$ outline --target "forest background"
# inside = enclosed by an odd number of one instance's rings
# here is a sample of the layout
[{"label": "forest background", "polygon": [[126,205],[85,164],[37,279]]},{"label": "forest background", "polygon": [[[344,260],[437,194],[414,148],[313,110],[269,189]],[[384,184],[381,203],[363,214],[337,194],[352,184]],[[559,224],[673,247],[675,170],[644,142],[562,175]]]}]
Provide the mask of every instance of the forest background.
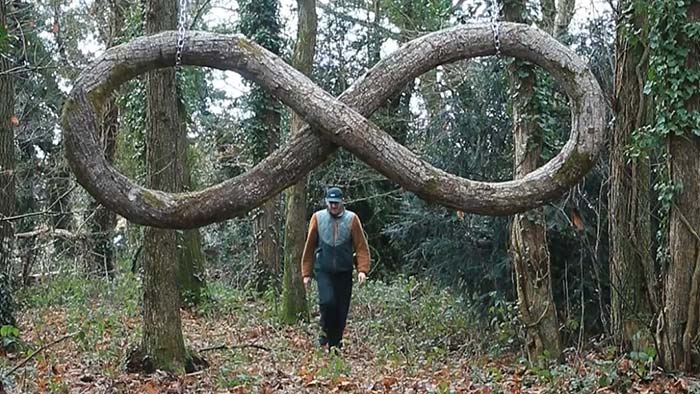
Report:
[{"label": "forest background", "polygon": [[[151,0],[40,1],[0,0],[0,282],[1,392],[257,391],[506,392],[544,390],[555,392],[694,390],[692,374],[700,369],[700,236],[700,209],[694,201],[700,188],[700,143],[699,80],[700,5],[697,1],[625,0],[580,4],[581,0],[502,1],[392,0],[275,1]],[[342,148],[301,182],[242,217],[192,230],[157,230],[127,222],[99,205],[78,185],[64,158],[60,112],[74,80],[105,49],[158,31],[178,29],[243,34],[286,60],[336,97],[396,47],[427,33],[467,23],[492,23],[496,20],[536,24],[586,60],[606,96],[607,146],[592,172],[558,200],[514,217],[479,216],[440,207],[401,189]],[[124,174],[146,186],[173,191],[195,190],[244,173],[298,132],[304,121],[252,84],[231,73],[191,67],[153,72],[123,84],[103,110],[100,136],[106,158]],[[448,63],[418,77],[368,118],[432,165],[474,180],[503,181],[523,176],[555,156],[567,141],[571,125],[569,101],[558,83],[534,65],[500,55]],[[310,213],[322,208],[325,188],[342,186],[348,207],[361,217],[373,256],[369,284],[355,290],[346,354],[330,359],[315,349],[315,292],[304,293],[299,276],[300,251]]]}]

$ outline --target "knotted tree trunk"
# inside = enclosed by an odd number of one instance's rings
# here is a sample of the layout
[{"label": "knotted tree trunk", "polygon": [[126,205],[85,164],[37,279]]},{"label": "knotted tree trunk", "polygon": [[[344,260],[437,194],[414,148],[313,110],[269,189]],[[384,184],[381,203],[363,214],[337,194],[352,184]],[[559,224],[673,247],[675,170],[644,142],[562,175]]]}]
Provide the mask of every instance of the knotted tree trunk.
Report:
[{"label": "knotted tree trunk", "polygon": [[264,87],[305,119],[313,128],[306,128],[249,171],[224,182],[196,192],[170,193],[141,187],[106,164],[95,143],[95,113],[102,108],[106,95],[122,83],[147,70],[172,65],[175,54],[176,33],[170,32],[137,39],[125,45],[109,50],[76,80],[72,93],[64,108],[63,123],[67,156],[79,182],[102,203],[133,221],[159,227],[192,228],[244,214],[300,179],[326,159],[335,149],[334,144],[344,147],[391,180],[424,199],[466,212],[494,215],[506,215],[527,210],[557,198],[581,179],[595,163],[604,141],[604,105],[600,88],[586,64],[576,55],[542,31],[522,24],[500,23],[501,54],[533,62],[552,74],[571,99],[572,130],[569,139],[557,156],[522,179],[502,182],[474,181],[450,174],[427,163],[365,118],[417,76],[440,64],[472,57],[494,55],[493,31],[489,25],[463,25],[426,35],[408,43],[375,66],[336,100],[304,76],[261,47],[246,39],[200,32],[189,32],[184,64],[200,65],[237,71]]}]

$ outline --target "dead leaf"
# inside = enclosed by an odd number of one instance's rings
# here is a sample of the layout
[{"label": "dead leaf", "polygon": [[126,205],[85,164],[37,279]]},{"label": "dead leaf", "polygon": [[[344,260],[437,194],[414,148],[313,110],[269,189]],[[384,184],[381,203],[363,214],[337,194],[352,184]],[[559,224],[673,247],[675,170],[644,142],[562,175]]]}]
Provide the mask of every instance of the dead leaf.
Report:
[{"label": "dead leaf", "polygon": [[68,364],[53,364],[51,368],[53,374],[57,375],[61,375],[65,373],[68,369]]},{"label": "dead leaf", "polygon": [[54,22],[53,26],[53,30],[52,28],[54,34],[58,33],[59,31],[59,26],[58,22]]},{"label": "dead leaf", "polygon": [[571,220],[573,224],[576,228],[577,230],[581,231],[585,228],[583,220],[577,209],[574,208],[571,215]]},{"label": "dead leaf", "polygon": [[679,378],[671,385],[677,390],[679,390],[679,392],[686,393],[689,391],[689,388],[687,380],[683,378]]},{"label": "dead leaf", "polygon": [[18,126],[19,124],[19,120],[16,115],[12,115],[10,118],[10,122],[12,125],[13,126]]},{"label": "dead leaf", "polygon": [[144,389],[146,393],[147,394],[158,394],[159,392],[158,388],[157,388],[153,382],[154,381],[149,381],[145,384]]},{"label": "dead leaf", "polygon": [[382,382],[385,388],[389,389],[392,386],[397,383],[398,379],[394,377],[390,376],[385,376]]}]

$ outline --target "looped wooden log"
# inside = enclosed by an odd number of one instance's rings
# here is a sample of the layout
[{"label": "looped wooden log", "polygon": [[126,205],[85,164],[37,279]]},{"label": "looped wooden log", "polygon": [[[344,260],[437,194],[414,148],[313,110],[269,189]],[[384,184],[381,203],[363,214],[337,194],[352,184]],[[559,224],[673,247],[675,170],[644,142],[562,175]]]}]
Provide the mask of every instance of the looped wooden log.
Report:
[{"label": "looped wooden log", "polygon": [[303,117],[311,126],[245,173],[221,183],[196,192],[170,193],[141,187],[120,173],[107,162],[98,143],[98,115],[105,100],[121,83],[153,69],[173,66],[176,52],[176,31],[141,38],[110,49],[77,79],[64,109],[62,120],[67,158],[81,185],[100,202],[133,222],[164,228],[192,228],[242,215],[300,179],[326,159],[340,145],[389,178],[424,199],[467,212],[492,215],[502,215],[525,211],[555,199],[581,179],[594,164],[604,139],[604,105],[599,86],[582,60],[571,51],[537,28],[515,23],[500,23],[501,54],[530,61],[544,68],[561,84],[570,98],[572,117],[572,128],[569,140],[558,155],[543,166],[521,179],[503,182],[479,182],[452,175],[425,162],[365,118],[414,78],[441,64],[463,59],[494,54],[491,27],[487,25],[464,25],[426,35],[410,42],[379,63],[336,99],[270,52],[243,37],[190,31],[181,64],[232,70],[257,83]]}]

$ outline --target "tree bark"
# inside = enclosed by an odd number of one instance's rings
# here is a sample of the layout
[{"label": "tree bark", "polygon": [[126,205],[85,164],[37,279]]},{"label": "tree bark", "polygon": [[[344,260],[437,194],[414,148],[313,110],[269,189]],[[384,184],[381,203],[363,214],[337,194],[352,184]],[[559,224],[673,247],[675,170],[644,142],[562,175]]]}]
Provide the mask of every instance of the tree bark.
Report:
[{"label": "tree bark", "polygon": [[[49,211],[51,212],[51,221],[54,228],[63,230],[70,231],[73,226],[72,199],[72,189],[70,171],[59,151],[57,146],[49,155],[51,163],[51,171],[47,179]],[[61,239],[58,239],[53,242],[53,258],[57,260],[64,260],[75,255],[75,250],[72,249],[74,245]]]},{"label": "tree bark", "polygon": [[[149,368],[162,369],[180,373],[185,371],[186,353],[181,326],[180,309],[180,295],[177,281],[180,264],[172,264],[173,261],[179,262],[177,231],[159,229],[150,227],[145,229],[144,240],[144,302],[144,324],[142,350],[150,362]],[[147,125],[147,184],[152,188],[169,191],[182,191],[184,182],[183,176],[186,145],[179,117],[178,109],[175,70],[170,68],[148,72],[146,77]],[[171,0],[149,0],[147,4],[146,29],[149,34],[176,26],[178,3]]]},{"label": "tree bark", "polygon": [[[15,325],[10,277],[12,270],[12,257],[14,253],[14,228],[12,222],[1,219],[15,215],[16,210],[14,132],[13,118],[14,114],[14,87],[11,73],[6,73],[11,67],[8,57],[0,54],[0,325]],[[0,0],[0,26],[4,31],[8,31],[6,21],[6,6],[4,0]],[[5,36],[5,40],[0,39],[0,50],[10,46]]]},{"label": "tree bark", "polygon": [[[664,305],[661,328],[659,335],[661,361],[664,368],[668,370],[682,370],[696,372],[700,370],[700,355],[697,349],[700,324],[700,206],[697,202],[700,191],[700,139],[697,135],[698,129],[685,129],[678,132],[671,131],[668,143],[669,160],[668,164],[672,185],[682,185],[681,191],[675,196],[670,210],[669,239],[670,260],[664,281]],[[679,37],[679,48],[689,49],[684,68],[696,73],[700,70],[700,48],[697,41],[691,41],[687,36]],[[700,2],[690,0],[687,11],[688,22],[697,24],[700,20]],[[700,112],[700,94],[696,91],[686,102],[686,109],[690,114]]]},{"label": "tree bark", "polygon": [[[308,319],[308,310],[304,288],[301,275],[301,264],[307,224],[307,195],[306,184],[307,178],[305,177],[291,187],[286,191],[287,201],[286,218],[285,222],[283,292],[282,297],[282,321],[290,324],[303,319]],[[316,47],[317,31],[316,0],[297,0],[298,12],[298,18],[297,37],[291,65],[307,76],[311,75]],[[296,113],[292,113],[291,120],[291,135],[298,135],[303,128],[304,122]]]},{"label": "tree bark", "polygon": [[[281,236],[280,205],[280,195],[275,195],[265,200],[253,214],[253,266],[256,271],[256,288],[260,291],[267,289],[271,284],[279,291],[279,281],[281,254],[280,243]],[[278,148],[281,132],[281,106],[276,98],[263,90],[260,86],[253,85],[245,101],[248,110],[255,115],[244,123],[250,144],[249,148],[254,162],[259,162]],[[240,32],[278,57],[282,49],[281,28],[278,12],[279,8],[279,0],[246,0],[239,2],[240,14]]]},{"label": "tree bark", "polygon": [[[550,270],[550,258],[546,233],[546,220],[543,209],[539,208],[515,216],[512,223],[510,239],[510,250],[514,267],[520,317],[525,328],[528,360],[534,364],[543,364],[548,359],[558,359],[561,354],[561,346],[556,306],[553,299]],[[533,64],[516,60],[509,65],[508,69],[513,115],[514,163],[514,179],[521,179],[538,168],[540,154],[542,147],[542,131],[538,127],[534,103],[536,77]],[[526,1],[509,1],[504,8],[504,19],[519,22],[526,22]],[[542,12],[548,20],[551,13],[542,2]],[[551,27],[554,17],[551,23],[544,24]]]},{"label": "tree bark", "polygon": [[[97,202],[92,200],[89,211],[93,212],[90,224],[92,232],[90,264],[91,273],[110,278],[114,278],[114,258],[113,235],[116,224],[116,214]],[[108,163],[113,164],[116,151],[116,139],[119,128],[119,118],[120,112],[115,98],[111,97],[106,103],[100,130],[100,140],[104,155]],[[128,5],[123,0],[110,0],[109,5],[109,18],[110,26],[105,38],[108,48],[117,45],[124,25],[124,11]]]},{"label": "tree bark", "polygon": [[[618,6],[620,10],[626,10],[617,28],[616,50],[615,115],[615,125],[610,148],[610,190],[609,195],[610,217],[610,269],[612,333],[624,349],[632,347],[635,351],[644,350],[651,340],[651,317],[657,306],[654,266],[652,253],[650,211],[650,164],[647,157],[628,157],[625,153],[632,141],[632,135],[650,123],[652,115],[650,102],[643,92],[649,63],[647,4],[634,0],[622,0]],[[637,338],[646,340],[640,342]]]},{"label": "tree bark", "polygon": [[427,35],[408,43],[370,70],[342,95],[339,102],[273,55],[246,39],[191,31],[183,63],[236,70],[259,84],[302,116],[317,132],[307,128],[246,173],[198,192],[174,194],[140,187],[108,165],[95,146],[94,108],[100,108],[105,96],[121,83],[152,68],[171,66],[174,62],[176,34],[171,32],[137,39],[126,45],[110,50],[76,81],[63,117],[67,155],[81,184],[101,202],[133,221],[155,226],[179,228],[192,228],[243,214],[298,180],[326,159],[335,149],[330,142],[343,146],[393,181],[424,199],[466,212],[494,215],[514,214],[541,205],[558,197],[581,179],[594,164],[604,141],[604,105],[599,86],[583,61],[568,49],[540,30],[522,24],[500,23],[501,53],[537,63],[553,75],[571,98],[572,128],[570,139],[559,154],[543,166],[519,180],[493,183],[474,181],[455,176],[432,166],[382,132],[364,118],[415,77],[440,64],[466,58],[495,54],[491,26],[479,25],[463,25]]}]

